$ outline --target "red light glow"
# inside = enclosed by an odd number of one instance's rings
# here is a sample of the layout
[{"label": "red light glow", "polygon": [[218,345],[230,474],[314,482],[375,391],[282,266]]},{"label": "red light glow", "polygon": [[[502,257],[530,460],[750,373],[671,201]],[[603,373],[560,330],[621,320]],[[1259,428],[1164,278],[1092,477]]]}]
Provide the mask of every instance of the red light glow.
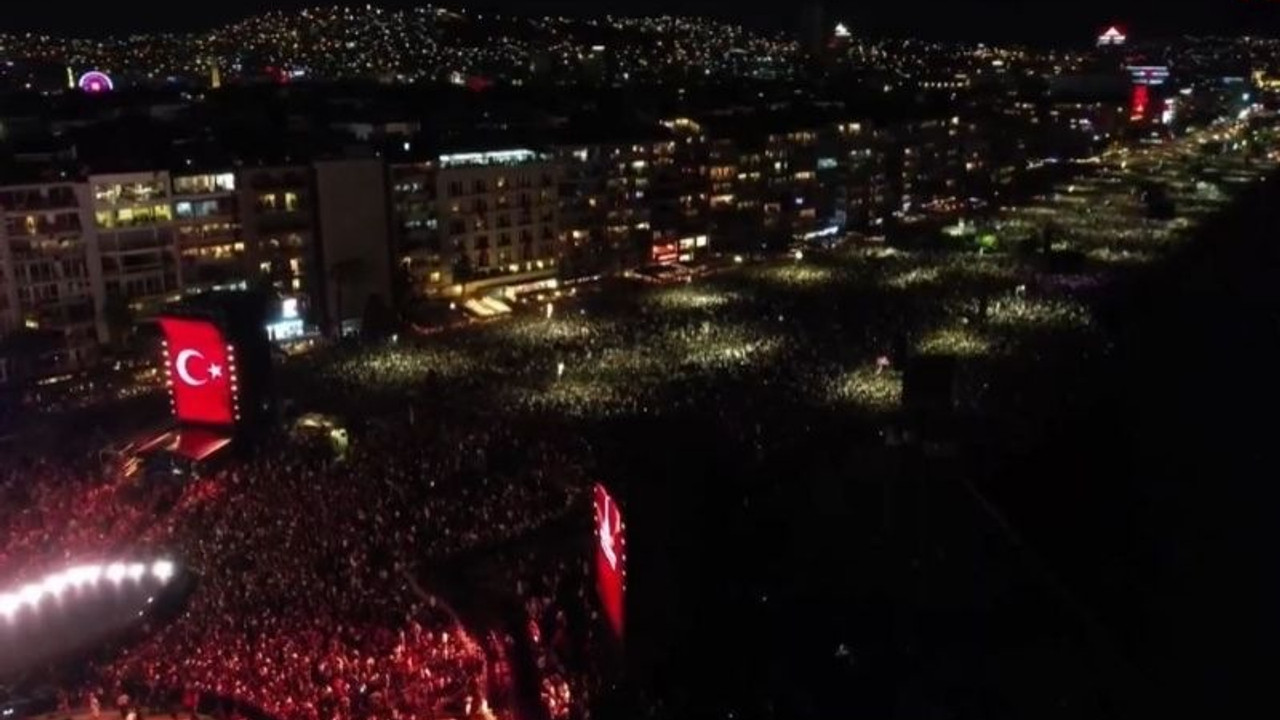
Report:
[{"label": "red light glow", "polygon": [[654,244],[652,248],[652,257],[654,263],[661,264],[674,264],[679,258],[679,248],[677,243],[672,242]]},{"label": "red light glow", "polygon": [[626,569],[626,554],[625,527],[619,507],[603,485],[595,484],[594,491],[595,524],[597,540],[596,559],[597,576],[596,581],[598,595],[607,618],[615,633],[619,638],[623,637]]},{"label": "red light glow", "polygon": [[1145,118],[1149,104],[1149,88],[1145,85],[1134,85],[1131,99],[1131,120],[1136,121]]}]

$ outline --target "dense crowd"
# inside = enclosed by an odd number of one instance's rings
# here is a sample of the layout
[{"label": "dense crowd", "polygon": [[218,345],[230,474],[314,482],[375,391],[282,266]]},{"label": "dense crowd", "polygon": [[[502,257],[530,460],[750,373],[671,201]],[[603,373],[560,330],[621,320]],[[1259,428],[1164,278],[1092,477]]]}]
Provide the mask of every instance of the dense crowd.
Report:
[{"label": "dense crowd", "polygon": [[7,462],[0,477],[0,576],[6,585],[16,585],[64,565],[108,558],[115,549],[129,542],[152,523],[153,496],[141,499],[126,498],[128,488],[104,478],[94,459],[72,462],[22,457]]},{"label": "dense crowd", "polygon": [[[835,413],[893,415],[903,402],[904,362],[914,354],[955,356],[977,375],[986,397],[1025,378],[1000,372],[1006,359],[1036,351],[1039,342],[1086,336],[1094,323],[1086,302],[1090,286],[1046,270],[1039,258],[1006,253],[914,252],[875,247],[741,267],[694,284],[607,288],[591,298],[555,299],[548,310],[372,348],[336,348],[294,362],[281,373],[282,390],[302,408],[330,412],[351,431],[351,448],[340,456],[321,438],[277,433],[251,455],[183,484],[117,477],[91,461],[12,460],[0,475],[0,584],[7,586],[72,562],[132,554],[178,557],[199,581],[181,614],[98,667],[92,686],[206,694],[235,700],[284,720],[390,720],[484,714],[495,697],[510,705],[516,647],[529,647],[539,699],[550,718],[580,718],[600,684],[589,649],[605,630],[592,608],[586,551],[557,555],[510,553],[561,520],[587,514],[586,491],[607,472],[593,438],[612,420],[687,412],[714,419],[724,455],[790,442]],[[437,592],[450,588],[449,566],[495,555],[508,558],[490,591],[514,599],[521,643],[505,629],[470,629]],[[1164,241],[1147,231],[1111,235],[1091,249],[1148,255]],[[1137,207],[1123,193],[1064,237]],[[1005,218],[1011,227],[1042,227],[1053,214],[1030,210]]]}]

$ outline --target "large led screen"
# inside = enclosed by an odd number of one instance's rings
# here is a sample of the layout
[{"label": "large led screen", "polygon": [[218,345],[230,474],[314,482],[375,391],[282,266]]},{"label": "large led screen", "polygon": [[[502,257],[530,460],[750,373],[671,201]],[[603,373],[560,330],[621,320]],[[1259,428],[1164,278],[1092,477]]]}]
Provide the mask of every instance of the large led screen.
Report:
[{"label": "large led screen", "polygon": [[234,422],[234,398],[233,393],[234,369],[224,337],[218,327],[209,321],[183,318],[163,317],[159,321],[166,338],[165,363],[173,397],[176,416],[180,421],[200,424],[229,425]]},{"label": "large led screen", "polygon": [[619,638],[623,636],[626,562],[625,526],[618,505],[602,485],[596,484],[594,488],[594,501],[596,536],[596,582],[598,595],[608,621]]}]

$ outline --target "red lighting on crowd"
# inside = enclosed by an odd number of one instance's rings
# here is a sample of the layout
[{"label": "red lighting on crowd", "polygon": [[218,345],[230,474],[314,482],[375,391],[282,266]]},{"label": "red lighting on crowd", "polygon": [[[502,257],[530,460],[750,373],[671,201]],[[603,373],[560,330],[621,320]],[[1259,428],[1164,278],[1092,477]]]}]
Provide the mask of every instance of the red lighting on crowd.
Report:
[{"label": "red lighting on crowd", "polygon": [[172,391],[175,414],[181,421],[204,424],[230,425],[234,422],[237,384],[234,354],[231,347],[227,345],[220,330],[210,321],[167,317],[158,320],[166,337],[165,356],[166,371]]},{"label": "red lighting on crowd", "polygon": [[598,542],[596,551],[597,591],[607,619],[618,637],[623,636],[626,568],[626,552],[625,527],[619,507],[603,485],[597,483],[594,487],[594,504],[596,533]]}]

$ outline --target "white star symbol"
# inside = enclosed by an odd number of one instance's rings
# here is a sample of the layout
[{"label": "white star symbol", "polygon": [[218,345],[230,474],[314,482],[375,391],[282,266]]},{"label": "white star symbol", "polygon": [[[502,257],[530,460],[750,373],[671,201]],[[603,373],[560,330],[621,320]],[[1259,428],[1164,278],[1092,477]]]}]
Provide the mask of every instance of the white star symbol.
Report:
[{"label": "white star symbol", "polygon": [[208,370],[209,368],[209,375],[211,379],[217,379],[222,377],[222,366],[215,364],[210,364]]}]

